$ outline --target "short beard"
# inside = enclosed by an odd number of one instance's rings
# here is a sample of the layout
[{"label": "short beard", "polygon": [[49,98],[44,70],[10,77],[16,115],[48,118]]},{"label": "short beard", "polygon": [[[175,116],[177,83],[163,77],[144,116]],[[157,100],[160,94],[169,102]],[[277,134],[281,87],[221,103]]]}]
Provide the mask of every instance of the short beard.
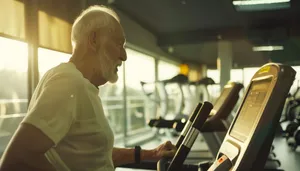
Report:
[{"label": "short beard", "polygon": [[118,74],[117,74],[115,69],[117,68],[113,68],[114,66],[113,67],[113,62],[110,57],[105,53],[107,52],[102,53],[98,52],[98,56],[99,55],[101,60],[100,63],[102,75],[104,79],[111,83],[116,83],[118,79]]}]

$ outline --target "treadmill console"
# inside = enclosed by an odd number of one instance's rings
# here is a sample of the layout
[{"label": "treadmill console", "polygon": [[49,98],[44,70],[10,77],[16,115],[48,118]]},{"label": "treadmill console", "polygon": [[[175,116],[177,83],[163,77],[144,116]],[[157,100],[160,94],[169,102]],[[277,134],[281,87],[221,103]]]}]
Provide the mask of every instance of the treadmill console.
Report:
[{"label": "treadmill console", "polygon": [[233,126],[230,131],[230,135],[235,138],[243,142],[245,142],[245,141],[251,132],[259,115],[261,115],[261,112],[263,105],[265,99],[271,82],[271,78],[267,78],[262,80],[252,81],[249,91],[248,91],[244,102],[240,110],[234,125]]},{"label": "treadmill console", "polygon": [[210,119],[208,120],[226,120],[231,113],[233,109],[238,101],[240,97],[239,98],[239,93],[242,88],[243,90],[243,86],[241,83],[235,82],[228,82],[224,87],[224,88],[219,97],[214,104],[214,107],[210,115]]},{"label": "treadmill console", "polygon": [[217,112],[218,110],[219,112],[220,108],[223,104],[226,99],[229,95],[233,87],[232,85],[226,85],[224,88],[224,89],[221,94],[217,100],[214,105],[214,107],[210,115],[215,115]]},{"label": "treadmill console", "polygon": [[294,80],[296,72],[289,66],[271,63],[265,65],[259,70],[253,76],[250,84],[247,89],[246,93],[234,119],[225,137],[214,162],[209,169],[209,171],[229,171],[243,170],[241,171],[259,170],[263,169],[275,134],[275,131],[278,126],[281,113],[285,100],[285,99]]}]

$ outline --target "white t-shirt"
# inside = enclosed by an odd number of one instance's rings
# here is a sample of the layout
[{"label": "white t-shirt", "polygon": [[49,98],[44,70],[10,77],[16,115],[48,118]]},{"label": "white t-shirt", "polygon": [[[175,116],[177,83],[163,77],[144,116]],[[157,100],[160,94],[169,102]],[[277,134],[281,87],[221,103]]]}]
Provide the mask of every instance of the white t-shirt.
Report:
[{"label": "white t-shirt", "polygon": [[55,147],[52,148],[45,154],[50,163],[59,171],[113,171],[114,169],[112,158],[112,152],[114,141],[113,133],[105,116],[99,95],[99,90],[86,79],[83,76],[72,63],[63,63],[48,71],[43,77],[39,83],[33,95],[28,109],[28,113],[22,122],[31,124],[39,129],[55,143]]}]

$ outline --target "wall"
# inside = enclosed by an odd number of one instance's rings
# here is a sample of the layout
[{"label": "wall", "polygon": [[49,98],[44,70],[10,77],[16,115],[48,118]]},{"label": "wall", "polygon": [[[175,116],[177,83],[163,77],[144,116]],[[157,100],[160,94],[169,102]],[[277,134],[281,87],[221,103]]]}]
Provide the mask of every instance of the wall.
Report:
[{"label": "wall", "polygon": [[114,9],[118,14],[120,18],[121,22],[122,25],[125,32],[128,47],[155,57],[164,58],[165,58],[169,59],[173,61],[180,62],[179,60],[163,51],[158,47],[156,43],[157,39],[154,35],[134,21],[125,14],[117,9]]}]

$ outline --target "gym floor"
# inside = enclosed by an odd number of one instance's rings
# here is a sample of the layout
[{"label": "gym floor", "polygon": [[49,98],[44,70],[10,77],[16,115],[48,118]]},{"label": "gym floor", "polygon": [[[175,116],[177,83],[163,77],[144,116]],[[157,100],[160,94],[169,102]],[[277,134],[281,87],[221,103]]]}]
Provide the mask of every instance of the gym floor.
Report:
[{"label": "gym floor", "polygon": [[[273,144],[275,148],[274,149],[275,155],[276,153],[276,157],[281,163],[281,167],[279,167],[285,171],[300,171],[300,147],[298,147],[295,152],[290,148],[288,146],[286,142],[285,138],[280,137],[276,137],[274,140]],[[202,141],[202,137],[200,135],[194,145],[194,146],[192,150],[202,150],[207,149],[207,145]],[[161,143],[167,140],[168,139],[162,139],[158,140],[158,139],[150,142],[141,146],[145,149],[150,149],[157,146]],[[131,170],[138,171],[144,171],[146,170],[133,169],[117,168],[116,171],[127,171]],[[174,139],[170,141],[174,142],[173,143],[177,141]]]},{"label": "gym floor", "polygon": [[275,148],[274,147],[274,151],[277,156],[276,158],[281,162],[281,168],[285,170],[286,171],[300,171],[300,147],[297,148],[296,151],[294,151],[288,146],[286,141],[285,138],[280,137],[276,137],[274,140],[273,144]]}]

